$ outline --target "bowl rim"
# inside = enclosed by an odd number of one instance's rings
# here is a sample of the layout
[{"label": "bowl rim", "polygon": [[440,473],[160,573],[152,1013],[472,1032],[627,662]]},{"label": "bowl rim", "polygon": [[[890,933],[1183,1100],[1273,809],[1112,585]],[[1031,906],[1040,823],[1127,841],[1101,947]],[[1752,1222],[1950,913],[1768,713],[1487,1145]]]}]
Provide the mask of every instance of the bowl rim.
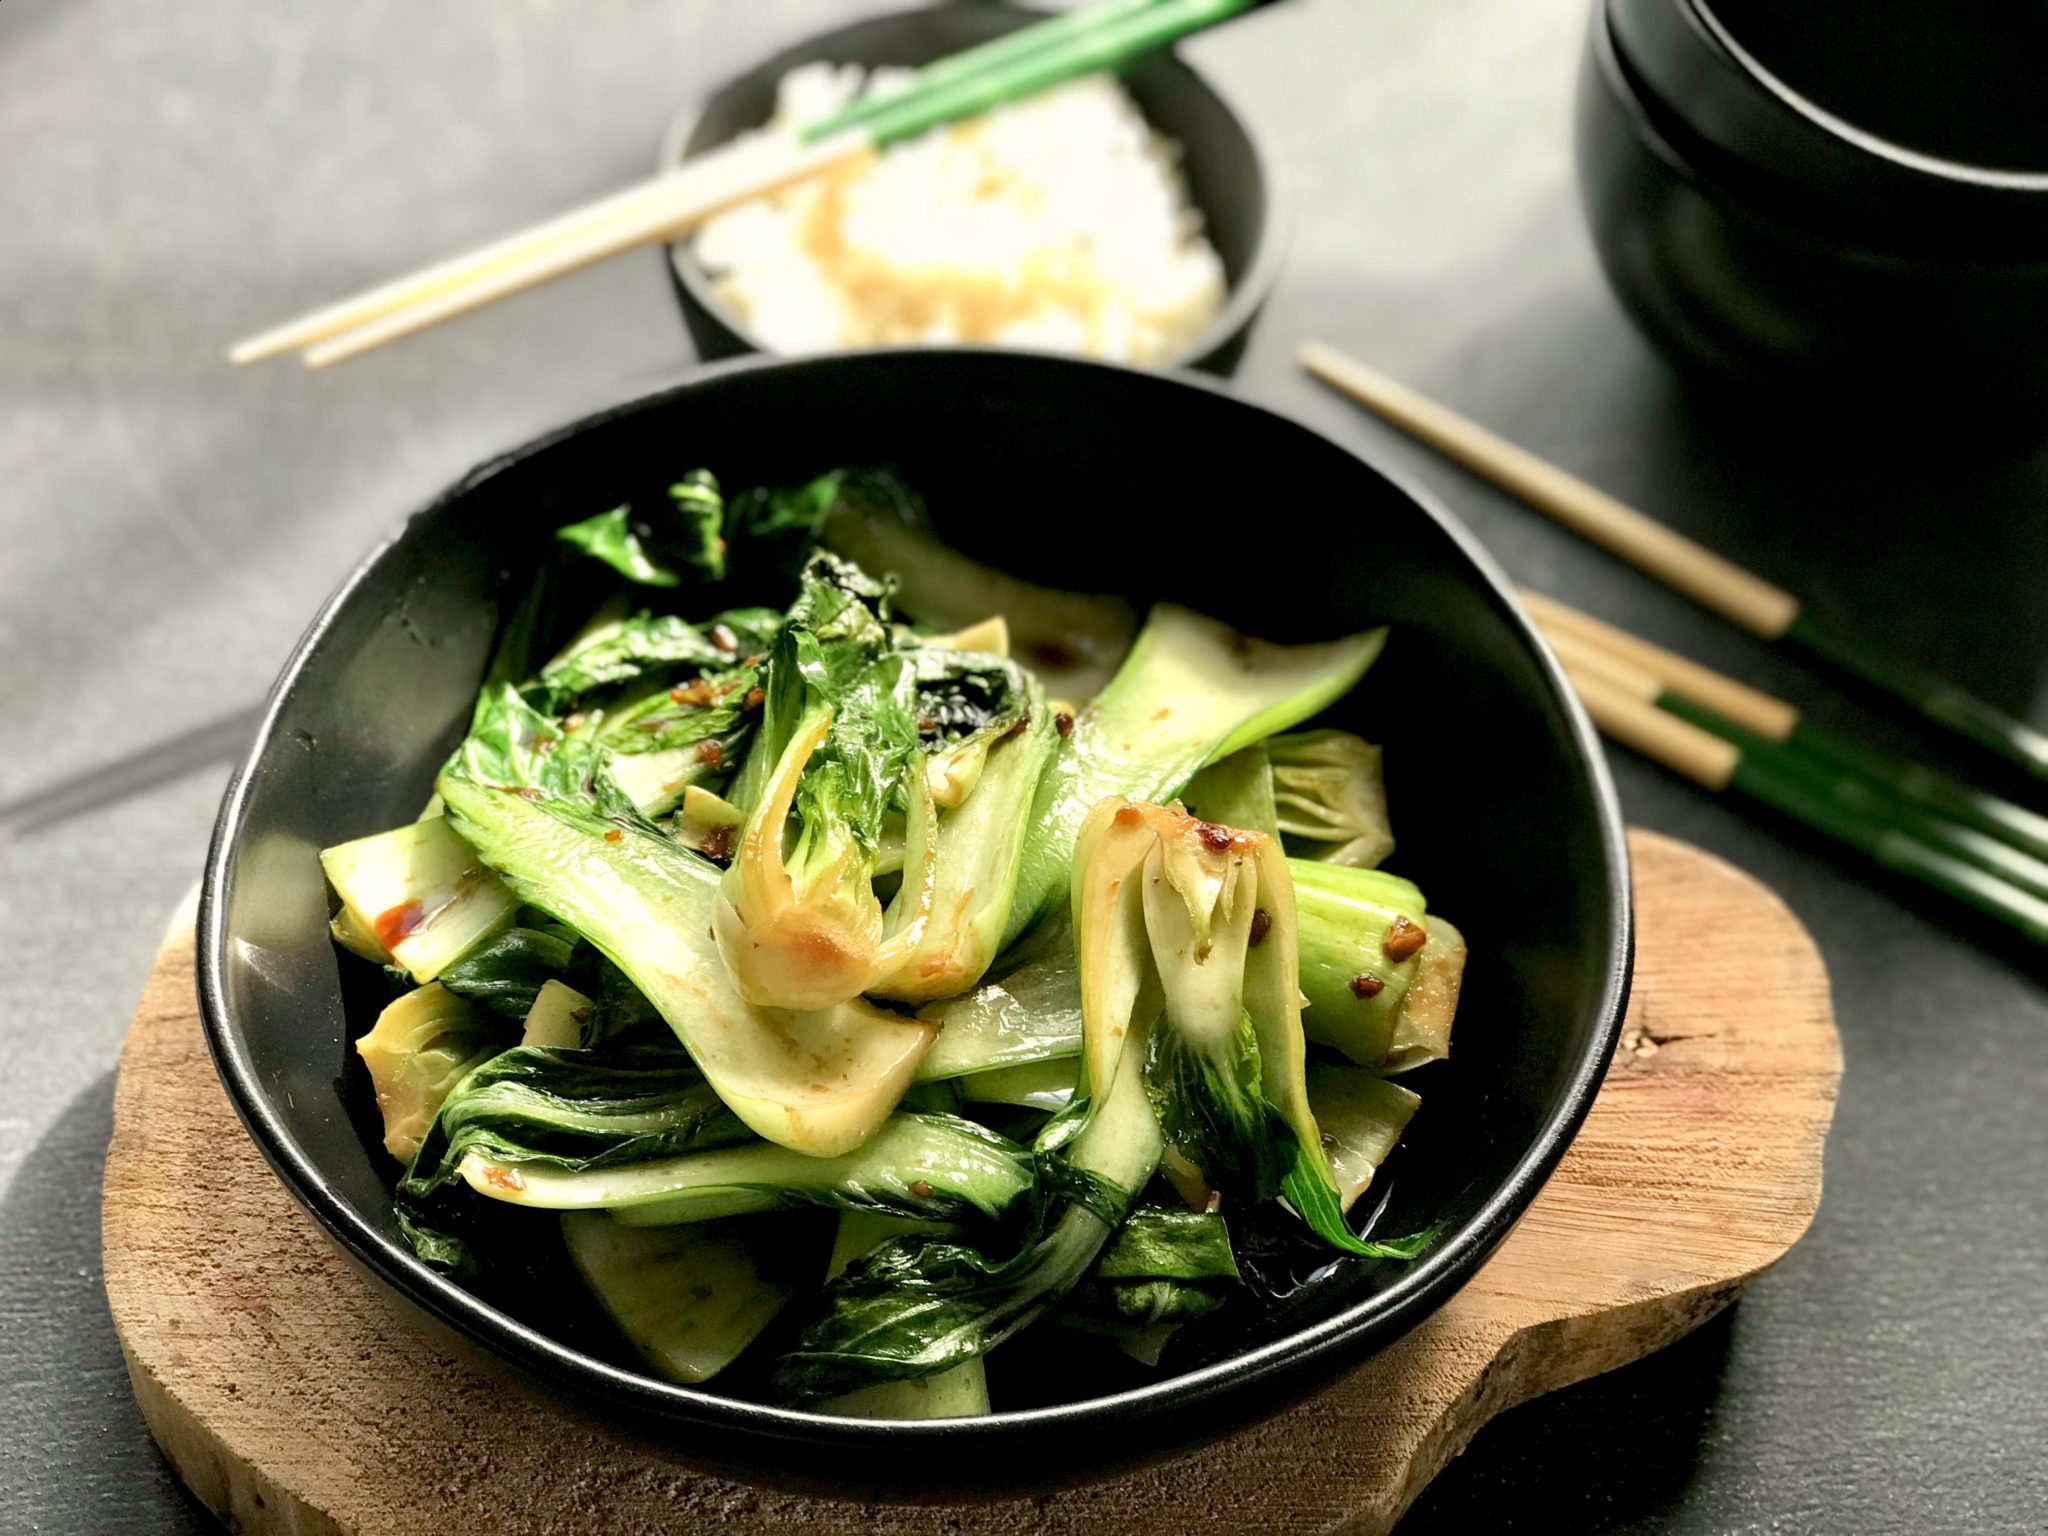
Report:
[{"label": "bowl rim", "polygon": [[2012,170],[1975,164],[1914,148],[1830,112],[1764,65],[1733,33],[1709,0],[1597,0],[1590,18],[1593,52],[1608,88],[1631,99],[1630,118],[1639,135],[1647,124],[1665,162],[1682,161],[1690,180],[1765,210],[1780,223],[1907,258],[1994,265],[2036,264],[2048,236],[2048,170]]},{"label": "bowl rim", "polygon": [[1921,175],[1982,188],[2029,194],[2048,191],[2048,170],[2001,168],[1916,148],[1896,138],[1868,129],[1829,109],[1767,65],[1731,29],[1713,0],[1684,0],[1703,32],[1773,99],[1822,132],[1875,159]]},{"label": "bowl rim", "polygon": [[[1524,1212],[1569,1146],[1602,1083],[1619,1036],[1631,984],[1634,941],[1629,854],[1618,798],[1595,730],[1502,568],[1464,524],[1414,482],[1275,409],[1241,398],[1221,381],[1183,370],[1166,373],[1052,352],[984,347],[872,348],[794,358],[744,356],[685,370],[662,385],[591,412],[490,457],[451,483],[373,545],[322,604],[269,691],[253,743],[224,794],[202,878],[197,923],[197,992],[208,1051],[238,1118],[291,1193],[352,1260],[435,1321],[483,1350],[589,1402],[748,1437],[757,1445],[861,1453],[928,1445],[992,1448],[1021,1433],[1070,1433],[1134,1410],[1174,1412],[1253,1399],[1260,1384],[1320,1369],[1326,1376],[1393,1341],[1461,1288]],[[510,468],[576,435],[680,399],[711,383],[738,376],[913,359],[921,353],[942,363],[1099,370],[1211,395],[1321,441],[1386,481],[1449,538],[1530,655],[1587,777],[1613,921],[1606,937],[1593,1034],[1531,1141],[1470,1217],[1386,1287],[1310,1325],[1252,1350],[1138,1387],[1072,1402],[959,1419],[869,1421],[749,1401],[661,1380],[581,1352],[498,1309],[426,1265],[357,1214],[287,1131],[240,1040],[226,988],[228,887],[257,768],[277,738],[285,702],[343,609],[407,532]],[[1305,1394],[1285,1384],[1259,1412],[1273,1412]],[[1256,1414],[1219,1417],[1219,1432]],[[1214,1437],[1177,1435],[1187,1445]]]},{"label": "bowl rim", "polygon": [[[1199,367],[1248,329],[1276,285],[1292,234],[1289,179],[1250,117],[1221,89],[1171,47],[1153,53],[1143,63],[1179,70],[1215,104],[1247,144],[1265,202],[1251,255],[1240,278],[1228,284],[1224,304],[1212,321],[1185,346],[1159,363],[1139,365],[1151,373]],[[773,68],[784,74],[794,63],[793,56],[829,44],[848,33],[874,25],[944,14],[946,6],[884,12],[800,38],[721,82],[676,110],[663,130],[657,155],[656,174],[667,172],[686,160],[688,142],[712,105],[751,76]],[[882,347],[830,348],[804,353],[784,352],[767,345],[715,293],[687,238],[663,243],[664,260],[689,299],[750,352],[767,357],[792,358],[877,350]],[[1003,0],[985,0],[965,9],[1041,19],[1056,13]],[[983,345],[1026,354],[1042,350],[981,343],[894,344],[886,350],[972,350]]]}]

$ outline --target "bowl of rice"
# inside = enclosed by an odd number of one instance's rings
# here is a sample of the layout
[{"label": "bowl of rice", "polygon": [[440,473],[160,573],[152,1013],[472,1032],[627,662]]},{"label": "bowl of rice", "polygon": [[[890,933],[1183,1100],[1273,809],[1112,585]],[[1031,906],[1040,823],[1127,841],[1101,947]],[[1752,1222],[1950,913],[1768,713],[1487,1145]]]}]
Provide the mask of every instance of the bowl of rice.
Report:
[{"label": "bowl of rice", "polygon": [[[700,357],[804,354],[892,345],[976,344],[1070,353],[1148,367],[1198,367],[1227,375],[1235,366],[1278,267],[1280,220],[1269,166],[1248,126],[1214,88],[1168,52],[1114,75],[1091,75],[892,147],[836,172],[718,215],[667,253],[686,323]],[[898,87],[914,68],[1038,20],[1042,13],[1004,4],[951,5],[875,18],[814,37],[767,60],[675,118],[661,146],[663,167],[747,135],[791,130],[861,96]]]}]

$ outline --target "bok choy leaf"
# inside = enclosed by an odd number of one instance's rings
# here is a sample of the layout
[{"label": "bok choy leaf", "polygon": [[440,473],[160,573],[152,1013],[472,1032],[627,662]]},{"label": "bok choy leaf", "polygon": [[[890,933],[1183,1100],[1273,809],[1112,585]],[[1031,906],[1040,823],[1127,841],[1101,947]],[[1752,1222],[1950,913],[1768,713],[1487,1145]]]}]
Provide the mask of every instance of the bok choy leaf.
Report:
[{"label": "bok choy leaf", "polygon": [[383,1009],[373,1028],[358,1039],[355,1046],[370,1075],[385,1131],[384,1146],[395,1158],[409,1162],[427,1135],[445,1099],[470,1072],[492,1058],[507,1044],[502,1029],[478,1018],[467,1002],[438,983],[429,983],[394,1000]]},{"label": "bok choy leaf", "polygon": [[1156,1365],[1167,1339],[1181,1326],[1216,1312],[1243,1290],[1227,1227],[1219,1213],[1143,1203],[1134,1209],[1095,1267],[1053,1316],[1071,1329],[1110,1338],[1144,1364]]},{"label": "bok choy leaf", "polygon": [[628,580],[640,585],[666,588],[679,586],[686,575],[708,584],[722,579],[726,571],[725,508],[717,480],[706,470],[696,469],[668,488],[667,501],[643,516],[627,505],[559,529],[555,537],[606,564]]},{"label": "bok choy leaf", "polygon": [[470,1070],[442,1102],[394,1196],[400,1226],[422,1261],[467,1273],[477,1267],[471,1239],[483,1223],[471,1188],[464,1183],[463,1165],[497,1168],[498,1185],[485,1184],[484,1194],[510,1193],[521,1180],[521,1165],[569,1170],[605,1169],[694,1147],[723,1145],[748,1134],[700,1075],[673,1051],[619,1048],[599,1059],[593,1053],[520,1047],[491,1056]]},{"label": "bok choy leaf", "polygon": [[615,1325],[652,1369],[667,1379],[693,1385],[712,1378],[737,1358],[789,1300],[795,1289],[789,1278],[763,1263],[760,1222],[731,1221],[665,1228],[628,1228],[599,1211],[575,1211],[562,1216],[563,1240],[576,1269]]},{"label": "bok choy leaf", "polygon": [[1382,773],[1380,748],[1348,732],[1325,729],[1273,736],[1265,743],[1279,832],[1289,854],[1335,864],[1366,868],[1374,868],[1395,850]]},{"label": "bok choy leaf", "polygon": [[1289,859],[1299,912],[1301,986],[1309,1004],[1302,1020],[1309,1037],[1364,1065],[1398,1071],[1446,1055],[1463,966],[1464,941],[1447,921],[1429,913],[1421,891],[1411,882],[1385,872],[1317,861]]},{"label": "bok choy leaf", "polygon": [[[890,649],[885,591],[830,555],[818,554],[804,572],[802,591],[772,649],[761,736],[733,788],[733,799],[748,811],[711,919],[721,957],[739,995],[761,1006],[813,1010],[840,1005],[895,974],[923,938],[931,906],[936,816],[920,746],[915,661]],[[906,815],[907,837],[901,893],[888,914],[874,888],[884,820],[893,809]]]},{"label": "bok choy leaf", "polygon": [[503,1015],[524,1019],[546,983],[567,978],[594,980],[594,955],[571,930],[533,914],[478,944],[442,971],[438,979],[448,990]]},{"label": "bok choy leaf", "polygon": [[955,996],[977,983],[997,953],[1009,917],[1037,786],[1059,741],[1038,682],[1023,669],[993,656],[921,648],[912,653],[916,688],[916,722],[925,746],[924,768],[929,795],[938,809],[933,847],[928,920],[921,935],[890,972],[867,989],[878,996],[916,1003]]},{"label": "bok choy leaf", "polygon": [[710,931],[719,878],[717,868],[625,811],[607,817],[570,801],[443,776],[440,785],[450,823],[525,901],[578,931],[619,969],[661,1014],[723,1100],[760,1136],[813,1156],[832,1156],[857,1146],[875,1132],[910,1082],[934,1029],[855,1000],[813,1013],[763,1008],[745,1002],[727,976]]},{"label": "bok choy leaf", "polygon": [[1082,984],[1084,1060],[1089,1081],[1103,1081],[1126,1057],[1138,1059],[1167,1150],[1195,1168],[1210,1187],[1256,1202],[1279,1194],[1326,1243],[1348,1253],[1406,1257],[1398,1245],[1367,1243],[1349,1229],[1307,1094],[1293,886],[1284,857],[1272,837],[1208,824],[1181,811],[1112,799],[1104,801],[1083,824],[1075,856],[1075,920]]},{"label": "bok choy leaf", "polygon": [[452,1148],[453,1173],[480,1195],[542,1210],[603,1209],[628,1226],[663,1226],[806,1205],[951,1221],[977,1215],[994,1220],[1039,1188],[1034,1154],[973,1121],[944,1114],[902,1112],[891,1116],[861,1148],[833,1157],[815,1157],[758,1141],[666,1156],[596,1162],[536,1157],[525,1143],[486,1132]]},{"label": "bok choy leaf", "polygon": [[1081,1053],[1082,1024],[1078,967],[1070,930],[1063,921],[1053,921],[1032,938],[1033,953],[999,976],[960,996],[924,1006],[917,1016],[938,1026],[938,1037],[919,1065],[919,1080],[945,1079],[1030,1063],[1078,1057]]},{"label": "bok choy leaf", "polygon": [[1059,1158],[1041,1158],[1041,1168],[1066,1172],[1065,1200],[1047,1200],[1043,1222],[1007,1257],[940,1235],[907,1236],[884,1243],[826,1287],[822,1310],[775,1367],[774,1383],[798,1400],[842,1394],[870,1384],[936,1376],[982,1356],[1053,1307],[1087,1272],[1159,1161],[1158,1132],[1134,1058],[1129,1058]]},{"label": "bok choy leaf", "polygon": [[1154,608],[1114,681],[1081,713],[1040,786],[1006,939],[1013,940],[1065,894],[1078,830],[1093,809],[1111,795],[1149,803],[1170,800],[1203,767],[1315,715],[1350,691],[1380,652],[1387,632],[1381,628],[1321,644],[1279,645],[1244,636],[1217,621],[1166,603]]}]

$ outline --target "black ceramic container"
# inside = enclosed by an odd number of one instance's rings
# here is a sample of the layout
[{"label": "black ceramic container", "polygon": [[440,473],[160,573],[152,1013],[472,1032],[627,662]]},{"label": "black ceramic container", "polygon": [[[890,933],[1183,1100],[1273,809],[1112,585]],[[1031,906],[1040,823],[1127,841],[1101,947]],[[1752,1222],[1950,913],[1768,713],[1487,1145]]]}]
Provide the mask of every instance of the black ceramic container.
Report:
[{"label": "black ceramic container", "polygon": [[2048,405],[2048,110],[2014,58],[2048,59],[2048,24],[2026,5],[1953,6],[1930,0],[1790,4],[1788,0],[1597,0],[1578,97],[1577,150],[1584,206],[1607,276],[1646,331],[1676,355],[1731,378],[1826,402],[2025,419]]},{"label": "black ceramic container", "polygon": [[[754,1478],[903,1497],[946,1487],[1017,1488],[1067,1482],[1217,1435],[1283,1405],[1412,1326],[1466,1281],[1523,1210],[1574,1134],[1608,1062],[1624,1005],[1631,946],[1626,857],[1614,795],[1591,730],[1498,570],[1462,528],[1414,491],[1307,429],[1191,379],[987,348],[725,363],[488,462],[438,497],[343,582],[284,668],[253,752],[226,796],[203,887],[199,984],[207,1037],[238,1113],[289,1188],[361,1267],[486,1361],[509,1363],[689,1456]],[[1390,622],[1388,651],[1338,716],[1383,744],[1400,846],[1392,866],[1419,879],[1472,946],[1453,1058],[1409,1078],[1425,1102],[1385,1183],[1380,1233],[1442,1225],[1441,1238],[1413,1264],[1359,1263],[1275,1310],[1251,1315],[1158,1375],[1039,1375],[1010,1399],[1040,1404],[975,1420],[885,1423],[821,1418],[653,1380],[569,1304],[532,1296],[504,1311],[417,1263],[396,1230],[374,1106],[350,1045],[374,1011],[362,966],[333,948],[318,849],[413,818],[462,728],[500,619],[524,592],[555,526],[662,489],[680,470],[707,463],[731,486],[795,482],[841,463],[891,461],[927,496],[938,532],[966,553],[1035,581],[1187,602],[1260,635],[1300,641]],[[1008,1390],[999,1350],[990,1368],[998,1398]],[[1026,1346],[1012,1360],[1060,1358]]]},{"label": "black ceramic container", "polygon": [[[1226,375],[1234,371],[1281,263],[1283,226],[1280,196],[1272,166],[1246,123],[1208,82],[1168,52],[1145,58],[1123,74],[1123,82],[1152,126],[1180,145],[1190,199],[1203,215],[1205,232],[1224,264],[1229,290],[1224,310],[1170,366],[1191,366]],[[823,61],[875,66],[925,64],[1042,19],[1042,13],[1008,5],[956,3],[869,19],[811,38],[761,63],[674,118],[660,148],[662,169],[760,126],[772,115],[778,80],[799,65]],[[717,297],[687,241],[668,247],[670,270],[688,329],[700,357],[708,360],[769,351]]]}]

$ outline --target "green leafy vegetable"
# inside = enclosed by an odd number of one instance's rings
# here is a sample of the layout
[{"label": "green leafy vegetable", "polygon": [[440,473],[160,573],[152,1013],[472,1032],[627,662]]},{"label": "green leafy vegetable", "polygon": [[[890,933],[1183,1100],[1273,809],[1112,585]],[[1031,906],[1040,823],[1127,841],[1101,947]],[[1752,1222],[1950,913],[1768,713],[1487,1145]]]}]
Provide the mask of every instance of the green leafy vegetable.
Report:
[{"label": "green leafy vegetable", "polygon": [[818,510],[817,534],[827,548],[867,570],[888,573],[897,581],[897,603],[921,623],[937,630],[959,630],[994,613],[1004,616],[1012,656],[1038,675],[1050,695],[1072,703],[1084,702],[1102,689],[1128,651],[1137,628],[1135,613],[1124,599],[1042,587],[982,564],[933,537],[923,501],[896,477],[883,471],[845,472],[833,478],[832,494]]},{"label": "green leafy vegetable", "polygon": [[790,1397],[835,1396],[875,1382],[930,1377],[980,1357],[1046,1312],[1082,1278],[1128,1210],[1133,1192],[1149,1178],[1161,1152],[1158,1133],[1133,1054],[1097,1101],[1066,1144],[1065,1167],[1081,1181],[1065,1204],[1047,1203],[1044,1223],[1012,1255],[992,1257],[982,1249],[939,1236],[905,1237],[885,1243],[827,1287],[820,1314],[777,1364],[773,1380]]},{"label": "green leafy vegetable", "polygon": [[[1386,1075],[1445,1053],[1463,971],[1464,942],[1408,882],[1370,869],[1390,847],[1377,748],[1341,731],[1302,728],[1372,665],[1383,630],[1302,646],[1270,644],[1167,604],[1136,625],[1126,603],[1036,588],[944,546],[916,495],[887,471],[848,469],[728,498],[707,470],[560,531],[526,597],[508,609],[469,723],[421,823],[327,851],[337,943],[421,986],[393,1003],[361,1042],[393,1151],[408,1161],[393,1207],[414,1252],[495,1296],[551,1296],[569,1262],[650,1371],[704,1382],[746,1355],[747,1382],[838,1416],[923,1419],[988,1413],[987,1352],[1047,1315],[1153,1364],[1177,1328],[1327,1265],[1326,1249],[1380,1258],[1418,1253],[1432,1235],[1367,1243],[1345,1218],[1416,1108]],[[825,1286],[814,1289],[820,1208],[840,1216]],[[1362,1063],[1307,1062],[1305,1031]]]},{"label": "green leafy vegetable", "polygon": [[[944,1221],[977,1215],[994,1219],[1039,1191],[1040,1171],[1033,1153],[975,1122],[953,1115],[907,1111],[894,1114],[859,1149],[824,1159],[759,1142],[646,1163],[592,1179],[579,1170],[524,1172],[519,1190],[498,1197],[550,1208],[602,1206],[630,1225],[660,1225],[809,1204]],[[494,1160],[470,1152],[462,1175],[474,1185],[492,1185]]]},{"label": "green leafy vegetable", "polygon": [[[925,1419],[981,1416],[991,1411],[984,1362],[977,1357],[949,1370],[928,1377],[878,1382],[816,1404],[818,1412],[847,1417],[874,1419]],[[959,1230],[942,1223],[906,1220],[864,1211],[846,1211],[841,1214],[826,1278],[835,1280],[849,1265],[895,1237],[937,1233],[956,1238]]]},{"label": "green leafy vegetable", "polygon": [[1134,1209],[1095,1267],[1054,1314],[1056,1320],[1079,1331],[1110,1338],[1145,1364],[1157,1364],[1166,1341],[1178,1327],[1216,1312],[1244,1289],[1221,1214],[1147,1203]]},{"label": "green leafy vegetable", "polygon": [[1019,667],[992,656],[922,648],[913,654],[917,724],[925,749],[926,790],[938,809],[932,856],[928,919],[920,937],[889,972],[868,987],[875,995],[916,1003],[958,995],[979,981],[998,951],[1009,917],[1037,786],[1060,741],[1037,681]]},{"label": "green leafy vegetable", "polygon": [[711,1379],[738,1357],[790,1299],[795,1286],[762,1262],[760,1222],[727,1221],[666,1228],[628,1228],[599,1211],[575,1211],[562,1216],[563,1241],[578,1272],[623,1335],[659,1376],[692,1385]]},{"label": "green leafy vegetable", "polygon": [[1394,850],[1382,773],[1380,748],[1348,732],[1327,729],[1273,736],[1265,743],[1278,829],[1290,854],[1340,865],[1373,868]]},{"label": "green leafy vegetable", "polygon": [[319,855],[322,868],[349,913],[351,931],[374,939],[415,981],[425,983],[511,920],[518,903],[506,886],[479,863],[471,849],[440,817],[436,816],[326,849]]},{"label": "green leafy vegetable", "polygon": [[557,539],[600,561],[634,584],[662,588],[679,587],[685,575],[705,584],[715,583],[726,577],[726,510],[717,479],[707,469],[692,470],[668,488],[666,501],[641,517],[628,505],[558,529]]},{"label": "green leafy vegetable", "polygon": [[615,964],[662,1015],[726,1103],[759,1135],[814,1156],[832,1156],[857,1146],[876,1130],[909,1084],[933,1030],[857,1001],[802,1014],[747,1004],[733,988],[709,931],[719,882],[716,867],[625,812],[607,817],[575,805],[444,776],[439,785],[452,823],[524,901],[576,929]]},{"label": "green leafy vegetable", "polygon": [[1006,939],[1014,939],[1066,892],[1076,836],[1084,819],[1108,796],[1159,803],[1176,795],[1200,768],[1313,716],[1350,690],[1377,656],[1386,638],[1382,628],[1322,644],[1283,646],[1242,636],[1227,626],[1171,604],[1155,606],[1116,677],[1076,720],[1062,750],[1041,782]]},{"label": "green leafy vegetable", "polygon": [[1440,915],[1432,915],[1416,978],[1405,996],[1381,1071],[1400,1072],[1447,1056],[1465,967],[1466,944],[1461,932]]},{"label": "green leafy vegetable", "polygon": [[641,585],[668,588],[681,584],[678,573],[655,558],[631,522],[629,507],[621,506],[591,518],[559,528],[555,537],[608,565],[628,580]]},{"label": "green leafy vegetable", "polygon": [[671,513],[665,550],[674,560],[706,583],[720,581],[726,573],[725,508],[717,480],[708,470],[696,469],[668,488]]},{"label": "green leafy vegetable", "polygon": [[1279,1193],[1325,1242],[1346,1252],[1388,1257],[1394,1248],[1361,1240],[1347,1226],[1306,1090],[1293,887],[1283,855],[1269,836],[1217,827],[1181,812],[1112,798],[1102,803],[1083,824],[1075,855],[1074,918],[1081,970],[1085,1058],[1089,1080],[1104,1080],[1123,1058],[1137,1056],[1167,1149],[1198,1169],[1207,1184],[1257,1201]]},{"label": "green leafy vegetable", "polygon": [[506,1043],[502,1031],[477,1018],[467,1001],[432,982],[394,1000],[383,1009],[373,1028],[357,1040],[355,1047],[370,1074],[385,1130],[384,1146],[395,1158],[408,1162],[426,1138],[445,1099],[470,1072],[495,1056]]},{"label": "green leafy vegetable", "polygon": [[737,609],[724,612],[700,626],[673,616],[641,612],[593,629],[545,666],[539,675],[538,703],[546,710],[559,711],[585,699],[599,689],[619,687],[638,681],[658,681],[663,689],[702,675],[724,685],[737,667],[767,651],[780,624],[780,616],[766,609]]},{"label": "green leafy vegetable", "polygon": [[1432,923],[1421,891],[1410,882],[1381,871],[1303,860],[1289,860],[1300,918],[1300,978],[1308,1006],[1302,1020],[1310,1040],[1338,1049],[1355,1062],[1376,1066],[1389,1060],[1407,999],[1424,967],[1424,942]]},{"label": "green leafy vegetable", "polygon": [[1274,796],[1274,775],[1266,743],[1260,741],[1200,770],[1188,783],[1179,797],[1187,810],[1204,820],[1227,827],[1279,836],[1279,815]]},{"label": "green leafy vegetable", "polygon": [[1033,938],[1034,951],[1002,975],[960,996],[924,1006],[917,1016],[938,1026],[938,1037],[919,1065],[920,1079],[946,1079],[1029,1063],[1080,1056],[1082,1033],[1079,975],[1071,933],[1064,921],[1055,920]]},{"label": "green leafy vegetable", "polygon": [[523,1019],[532,1008],[543,985],[583,968],[578,952],[582,941],[570,930],[535,915],[533,921],[508,928],[483,941],[441,972],[439,980],[448,990],[500,1014]]},{"label": "green leafy vegetable", "polygon": [[[916,668],[910,657],[890,651],[885,592],[829,555],[818,554],[804,572],[802,595],[787,617],[772,654],[761,736],[734,787],[733,800],[749,809],[712,917],[719,950],[738,993],[761,1006],[815,1010],[843,1003],[893,975],[923,938],[931,907],[936,813],[924,771],[916,709]],[[906,870],[893,913],[886,913],[874,886],[885,820],[893,810],[907,816]]]},{"label": "green leafy vegetable", "polygon": [[1347,1212],[1368,1186],[1375,1172],[1393,1151],[1420,1103],[1418,1096],[1363,1067],[1317,1061],[1308,1071],[1308,1090],[1313,1111],[1326,1140],[1327,1152],[1342,1206]]},{"label": "green leafy vegetable", "polygon": [[1004,1104],[1052,1112],[1064,1110],[1071,1102],[1077,1086],[1078,1063],[1071,1059],[1032,1061],[983,1071],[953,1080],[966,1100],[979,1104]]},{"label": "green leafy vegetable", "polygon": [[522,1021],[521,1046],[563,1049],[581,1049],[587,1025],[595,1006],[591,999],[560,981],[550,979],[539,989],[533,1005]]}]

